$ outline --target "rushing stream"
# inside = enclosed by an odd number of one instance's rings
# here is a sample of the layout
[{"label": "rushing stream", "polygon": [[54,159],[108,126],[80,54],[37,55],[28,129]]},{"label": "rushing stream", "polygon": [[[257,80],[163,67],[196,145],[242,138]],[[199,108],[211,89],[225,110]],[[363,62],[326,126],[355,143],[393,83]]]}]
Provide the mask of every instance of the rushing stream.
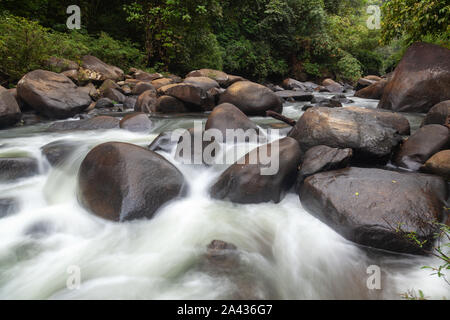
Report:
[{"label": "rushing stream", "polygon": [[[27,155],[39,159],[41,175],[11,183],[0,184],[0,197],[11,197],[20,200],[20,212],[0,219],[0,299],[227,299],[237,297],[279,299],[399,299],[401,294],[411,289],[422,290],[426,297],[435,299],[450,298],[449,286],[441,279],[430,275],[431,271],[420,269],[425,265],[439,265],[433,258],[386,254],[365,249],[352,244],[306,212],[295,193],[289,193],[280,204],[237,205],[227,202],[212,200],[207,193],[207,188],[225,168],[181,165],[175,161],[172,154],[162,154],[182,171],[190,185],[190,194],[186,198],[172,202],[160,210],[154,219],[120,224],[102,220],[87,212],[78,204],[76,194],[78,169],[85,156],[92,147],[107,141],[120,141],[146,146],[162,131],[191,127],[195,117],[161,117],[152,119],[156,125],[151,134],[140,134],[119,130],[50,133],[45,131],[48,125],[42,124],[34,126],[0,131],[0,157]],[[234,243],[241,250],[239,268],[228,273],[212,272],[201,265],[208,244],[216,239]],[[60,139],[84,142],[71,158],[58,168],[51,168],[41,154],[40,147]],[[381,269],[381,290],[368,290],[366,283],[368,278],[367,267],[377,264]],[[81,273],[81,287],[72,291],[66,284],[71,266],[77,266]],[[286,104],[284,115],[299,119],[303,103]],[[375,107],[377,101],[352,98],[358,106]],[[407,115],[414,129],[420,125],[421,115]],[[253,118],[260,126],[268,126],[276,120]]]}]

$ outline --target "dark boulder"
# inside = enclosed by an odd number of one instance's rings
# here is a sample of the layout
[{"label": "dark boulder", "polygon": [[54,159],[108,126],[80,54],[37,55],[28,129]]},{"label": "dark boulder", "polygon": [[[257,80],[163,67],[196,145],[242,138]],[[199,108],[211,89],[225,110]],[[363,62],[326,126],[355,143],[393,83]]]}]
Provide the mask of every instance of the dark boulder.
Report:
[{"label": "dark boulder", "polygon": [[369,86],[359,90],[355,93],[355,97],[363,98],[368,99],[373,99],[378,100],[382,98],[384,90],[388,82],[387,80],[381,80],[377,82],[376,82]]},{"label": "dark boulder", "polygon": [[400,167],[412,170],[417,170],[431,157],[436,153],[450,146],[450,133],[447,127],[440,125],[432,124],[434,125],[427,125],[421,128],[405,141],[395,156],[394,161],[395,164]]},{"label": "dark boulder", "polygon": [[112,108],[114,106],[114,102],[111,99],[107,98],[100,98],[95,104],[95,108],[101,109],[108,108]]},{"label": "dark boulder", "polygon": [[230,86],[220,97],[219,104],[226,103],[230,103],[234,105],[247,115],[255,116],[259,115],[264,117],[266,115],[266,111],[270,110],[281,113],[283,108],[282,103],[282,99],[278,97],[275,93],[265,86],[248,81],[239,81]]},{"label": "dark boulder", "polygon": [[291,90],[308,91],[312,91],[313,89],[309,86],[305,85],[304,83],[297,80],[290,78],[286,78],[282,83],[282,87],[287,90]]},{"label": "dark boulder", "polygon": [[183,101],[190,110],[192,105],[193,111],[200,111],[211,110],[214,106],[214,100],[208,92],[202,88],[192,84],[186,83],[179,83],[165,86],[158,89],[158,94],[161,95],[171,96]]},{"label": "dark boulder", "polygon": [[389,83],[385,87],[383,95],[378,107],[384,109],[403,112],[419,112],[426,113],[435,105],[443,101],[450,99],[450,50],[433,44],[419,42],[410,46],[399,64],[396,68],[393,76]]},{"label": "dark boulder", "polygon": [[424,120],[423,125],[436,124],[438,124],[445,125],[450,116],[450,100],[446,100],[438,104],[431,108],[431,109],[427,114],[425,119]]},{"label": "dark boulder", "polygon": [[394,147],[397,146],[401,139],[395,130],[365,111],[360,108],[331,108],[315,107],[307,110],[295,125],[289,136],[297,140],[304,151],[318,145],[324,145],[335,148],[352,148],[358,156],[374,160],[386,157],[390,155]]},{"label": "dark boulder", "polygon": [[57,140],[46,145],[41,148],[41,152],[50,164],[55,167],[61,164],[74,154],[74,152],[83,144],[77,141],[63,140]]},{"label": "dark boulder", "polygon": [[109,116],[97,116],[97,117],[80,120],[74,121],[66,121],[53,123],[48,129],[48,131],[66,131],[89,130],[101,130],[114,129],[119,128],[120,119]]},{"label": "dark boulder", "polygon": [[345,238],[360,245],[398,252],[418,254],[424,252],[414,241],[408,240],[407,234],[413,232],[417,234],[418,241],[426,241],[424,249],[427,249],[433,245],[436,228],[434,221],[442,222],[445,202],[447,198],[447,185],[442,178],[430,175],[413,173],[401,173],[377,169],[347,168],[341,170],[319,173],[307,178],[300,189],[300,199],[303,207],[313,215],[328,225]]},{"label": "dark boulder", "polygon": [[87,55],[82,58],[82,66],[85,76],[89,80],[100,81],[104,81],[110,79],[116,81],[122,80],[124,77],[124,73],[121,69],[114,66],[109,65],[97,58],[93,56]]},{"label": "dark boulder", "polygon": [[96,215],[109,220],[121,222],[144,218],[152,218],[158,209],[170,201],[183,195],[186,190],[186,184],[182,173],[163,157],[152,151],[131,144],[115,142],[108,142],[100,145],[91,150],[82,163],[78,175],[78,199],[85,208]]},{"label": "dark boulder", "polygon": [[43,70],[35,70],[25,75],[19,82],[17,86],[17,93],[20,98],[35,110],[42,113],[48,117],[60,119],[71,117],[87,108],[92,102],[88,92],[82,88],[77,87],[70,79],[63,75]]},{"label": "dark boulder", "polygon": [[103,97],[108,98],[114,102],[116,103],[120,103],[122,104],[125,100],[126,98],[124,94],[117,90],[112,88],[109,88],[105,90],[103,94]]},{"label": "dark boulder", "polygon": [[155,106],[157,102],[156,93],[152,90],[147,90],[138,97],[134,107],[134,110],[137,112],[151,113]]},{"label": "dark boulder", "polygon": [[13,125],[17,123],[21,118],[21,111],[19,106],[16,100],[12,94],[6,90],[0,90],[0,129],[8,127]]},{"label": "dark boulder", "polygon": [[[249,153],[226,170],[218,179],[210,189],[211,196],[216,199],[227,200],[236,203],[248,204],[253,203],[273,202],[278,203],[281,201],[285,194],[294,184],[296,179],[298,166],[301,160],[301,151],[299,145],[294,139],[288,137],[278,141],[279,145],[279,151],[274,160],[279,162],[278,170],[272,174],[265,175],[261,170],[265,165],[261,164],[262,160],[258,155],[259,151],[262,147],[257,148]],[[273,143],[265,147],[271,156],[273,147]],[[251,159],[258,159],[256,164]],[[273,161],[270,165],[274,165]]]},{"label": "dark boulder", "polygon": [[251,121],[242,111],[235,106],[229,103],[225,103],[216,107],[213,111],[209,116],[205,126],[205,130],[216,129],[221,132],[223,137],[223,141],[218,142],[222,142],[226,141],[226,133],[227,129],[233,130],[240,129],[244,131],[251,130],[256,133],[258,132],[258,128],[256,124]]},{"label": "dark boulder", "polygon": [[125,110],[126,109],[132,109],[134,110],[138,97],[136,96],[129,96],[128,98],[127,96],[123,104]]},{"label": "dark boulder", "polygon": [[301,183],[305,178],[320,172],[333,170],[347,167],[348,163],[353,155],[353,150],[348,148],[349,149],[341,149],[328,147],[328,146],[321,145],[310,148],[305,154],[301,165],[298,178],[298,182]]},{"label": "dark boulder", "polygon": [[154,86],[150,83],[146,82],[139,82],[133,87],[132,92],[133,95],[138,95],[138,96],[145,92],[145,91],[150,90],[154,91],[156,95],[156,90]]},{"label": "dark boulder", "polygon": [[146,72],[142,70],[132,68],[131,70],[130,68],[131,73],[134,78],[135,79],[143,81],[151,81],[163,78],[163,75],[159,73],[153,73],[151,74]]},{"label": "dark boulder", "polygon": [[178,99],[174,97],[168,96],[162,96],[157,99],[157,100],[153,108],[152,107],[152,112],[167,114],[174,113],[184,113],[188,112],[188,109],[186,108],[184,103]]},{"label": "dark boulder", "polygon": [[187,83],[199,87],[206,91],[207,91],[213,88],[218,88],[220,87],[218,83],[214,80],[208,77],[188,77],[182,82]]},{"label": "dark boulder", "polygon": [[0,158],[0,181],[5,182],[9,182],[14,181],[19,179],[31,177],[39,174],[39,167],[37,159],[26,157],[21,157],[19,158]]},{"label": "dark boulder", "polygon": [[155,138],[149,146],[148,148],[149,150],[157,152],[157,151],[170,152],[174,147],[176,143],[177,142],[171,140],[172,136],[172,132],[162,132]]},{"label": "dark boulder", "polygon": [[[99,95],[104,95],[105,91],[109,89],[114,89],[119,91],[122,93],[123,93],[123,89],[114,81],[110,79],[106,79],[99,88],[98,91],[101,94]],[[92,84],[91,82],[90,84]]]},{"label": "dark boulder", "polygon": [[149,132],[153,126],[153,124],[148,115],[144,113],[135,113],[125,116],[120,122],[120,128],[125,129],[132,132]]},{"label": "dark boulder", "polygon": [[285,90],[283,91],[279,91],[275,92],[276,95],[281,98],[286,100],[303,101],[310,101],[312,100],[314,96],[310,93],[299,91],[289,90]]},{"label": "dark boulder", "polygon": [[450,150],[445,150],[439,152],[434,155],[429,159],[427,161],[421,168],[422,171],[430,173],[444,177],[446,180],[450,181]]}]

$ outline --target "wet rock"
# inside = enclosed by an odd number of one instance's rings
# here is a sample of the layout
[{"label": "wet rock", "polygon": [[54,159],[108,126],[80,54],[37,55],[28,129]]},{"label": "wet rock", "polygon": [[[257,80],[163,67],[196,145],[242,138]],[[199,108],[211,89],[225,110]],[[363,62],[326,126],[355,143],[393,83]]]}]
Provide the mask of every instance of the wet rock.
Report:
[{"label": "wet rock", "polygon": [[100,130],[115,129],[119,127],[120,120],[114,117],[108,116],[97,116],[97,117],[86,119],[74,121],[69,121],[57,122],[51,125],[48,129],[48,131],[66,131],[89,130]]},{"label": "wet rock", "polygon": [[429,159],[427,161],[421,168],[422,171],[430,173],[444,177],[446,180],[450,180],[450,150],[445,150],[435,154]]},{"label": "wet rock", "polygon": [[155,106],[157,102],[156,93],[152,90],[147,90],[138,97],[135,105],[134,110],[137,112],[151,113]]},{"label": "wet rock", "polygon": [[134,109],[137,101],[138,97],[134,96],[129,96],[128,98],[127,96],[123,104],[124,105],[124,109]]},{"label": "wet rock", "polygon": [[152,122],[149,118],[147,114],[143,113],[134,113],[124,117],[120,122],[120,128],[125,129],[132,132],[149,132],[153,126]]},{"label": "wet rock", "polygon": [[[278,171],[265,175],[261,170],[262,166],[261,159],[258,155],[260,147],[252,151],[234,164],[223,173],[213,185],[210,189],[210,194],[214,199],[228,200],[232,202],[245,204],[271,202],[279,203],[282,199],[287,191],[294,185],[297,173],[297,168],[301,160],[301,151],[298,144],[294,139],[288,137],[283,139],[279,140],[279,154],[274,157],[275,161],[279,161],[279,166]],[[271,155],[273,144],[269,144],[266,148]],[[260,160],[258,164],[253,164],[252,158]],[[261,153],[265,154],[264,149]]]},{"label": "wet rock", "polygon": [[42,147],[41,151],[44,156],[51,165],[55,167],[65,162],[68,158],[72,156],[76,149],[80,147],[82,144],[81,142],[66,140],[59,140],[50,143]]},{"label": "wet rock", "polygon": [[125,101],[126,97],[119,91],[115,89],[109,88],[108,90],[107,88],[103,94],[103,97],[108,98],[114,102],[118,103],[122,103]]},{"label": "wet rock", "polygon": [[282,99],[278,97],[275,93],[266,87],[249,81],[239,81],[229,87],[220,97],[219,104],[226,103],[230,103],[234,105],[247,115],[255,116],[260,115],[265,116],[267,110],[272,110],[281,114],[283,108],[282,103]]},{"label": "wet rock", "polygon": [[88,210],[94,214],[105,219],[121,222],[144,218],[152,218],[158,209],[170,201],[184,195],[187,187],[182,173],[163,157],[152,151],[131,144],[115,142],[109,142],[97,146],[86,156],[81,165],[78,176],[79,189],[78,198],[81,204]]},{"label": "wet rock", "polygon": [[290,78],[286,78],[282,83],[282,87],[287,90],[293,90],[308,91],[312,91],[311,86],[308,86],[304,84],[304,83],[297,80]]},{"label": "wet rock", "polygon": [[361,108],[331,108],[315,107],[307,110],[299,120],[289,135],[298,141],[302,149],[306,151],[312,147],[319,145],[325,145],[334,148],[352,148],[358,156],[372,160],[384,158],[390,155],[394,147],[397,146],[401,139],[395,129],[385,126],[387,125],[371,115]]},{"label": "wet rock", "polygon": [[37,159],[26,157],[21,157],[19,158],[0,158],[0,181],[5,182],[11,182],[19,179],[31,177],[39,174],[39,168]]},{"label": "wet rock", "polygon": [[20,210],[20,205],[18,200],[14,198],[0,198],[0,219],[12,215],[16,213]]},{"label": "wet rock", "polygon": [[201,88],[206,91],[213,88],[218,88],[220,87],[218,83],[214,80],[208,77],[188,77],[182,82],[194,85]]},{"label": "wet rock", "polygon": [[410,46],[399,64],[396,68],[393,76],[391,80],[386,86],[381,100],[378,106],[379,108],[403,112],[419,112],[426,113],[435,105],[443,101],[450,99],[450,50],[433,44],[419,42]]},{"label": "wet rock", "polygon": [[401,147],[397,154],[395,155],[394,162],[397,166],[413,170],[417,170],[431,157],[436,153],[450,146],[450,135],[449,130],[446,126],[432,124],[434,125],[427,125],[421,128],[412,135]]},{"label": "wet rock", "polygon": [[175,82],[175,81],[169,78],[162,78],[153,81],[150,83],[154,86],[155,90],[156,90],[162,87],[170,84],[174,84]]},{"label": "wet rock", "polygon": [[[7,90],[14,98],[19,106],[21,112],[34,111],[33,108],[32,108],[26,104],[23,100],[21,100],[17,93],[17,88],[12,88]],[[1,89],[0,92],[1,94]]]},{"label": "wet rock", "polygon": [[21,118],[21,111],[19,106],[16,100],[12,94],[6,90],[0,90],[0,129],[8,127],[13,125],[17,123]]},{"label": "wet rock", "polygon": [[174,97],[168,96],[162,96],[157,99],[155,106],[152,108],[152,112],[167,114],[174,113],[184,113],[188,112],[188,109],[186,108],[184,103],[178,99]]},{"label": "wet rock", "polygon": [[199,70],[195,70],[186,75],[186,78],[195,77],[207,77],[214,80],[222,86],[227,85],[229,80],[229,76],[225,73],[221,71],[210,69],[201,69]]},{"label": "wet rock", "polygon": [[99,88],[98,90],[101,95],[105,95],[103,94],[109,89],[114,89],[120,91],[122,94],[123,92],[123,91],[121,87],[114,81],[110,79],[106,79]]},{"label": "wet rock", "polygon": [[252,130],[255,134],[258,132],[258,128],[256,124],[251,121],[242,111],[235,106],[229,103],[225,103],[216,107],[213,111],[209,116],[205,126],[205,130],[216,129],[221,132],[224,140],[219,142],[225,142],[227,135],[227,129],[231,130],[242,129],[243,131]]},{"label": "wet rock", "polygon": [[43,70],[35,70],[25,75],[19,82],[17,86],[17,93],[19,97],[35,110],[42,113],[48,117],[60,119],[71,117],[83,111],[90,105],[92,101],[89,93],[85,90],[76,86],[70,79],[63,75]]},{"label": "wet rock", "polygon": [[376,82],[369,86],[357,91],[355,94],[355,97],[363,98],[368,99],[374,99],[378,100],[382,98],[384,90],[388,82],[387,80],[381,80],[377,82]]},{"label": "wet rock", "polygon": [[150,90],[154,92],[156,95],[156,90],[154,86],[150,83],[146,82],[140,82],[136,84],[132,90],[132,94],[134,95],[138,95],[138,96],[145,92],[145,91]]},{"label": "wet rock", "polygon": [[333,170],[347,167],[348,164],[353,155],[353,150],[348,148],[346,149],[331,148],[327,146],[321,145],[310,148],[305,154],[303,162],[300,167],[298,178],[298,182],[302,182],[305,178],[320,172]]},{"label": "wet rock", "polygon": [[330,99],[330,100],[339,102],[343,104],[347,104],[354,103],[354,101],[350,99],[349,100],[345,94],[339,94],[334,96]]},{"label": "wet rock", "polygon": [[129,70],[131,71],[133,77],[138,80],[145,81],[151,81],[163,78],[163,75],[159,73],[155,73],[151,74],[141,70],[131,68],[133,69]]},{"label": "wet rock", "polygon": [[[445,201],[447,197],[447,185],[442,178],[430,175],[413,173],[401,173],[377,169],[348,168],[340,170],[319,173],[307,178],[300,189],[300,197],[303,207],[313,215],[328,225],[345,238],[360,245],[398,252],[415,254],[424,252],[415,243],[407,239],[406,233],[416,232],[418,239],[422,241],[427,240],[424,250],[433,245],[436,226],[432,224],[435,220],[442,221]],[[398,228],[403,232],[397,232]]]},{"label": "wet rock", "polygon": [[207,263],[215,268],[222,269],[233,269],[239,265],[239,252],[234,244],[229,243],[219,240],[213,240],[207,247],[206,257]]},{"label": "wet rock", "polygon": [[283,90],[285,91],[281,91],[275,92],[276,95],[281,98],[286,100],[291,99],[295,101],[310,101],[312,100],[314,96],[310,93],[305,93],[307,92],[288,90]]},{"label": "wet rock", "polygon": [[172,134],[172,132],[162,132],[157,136],[149,146],[148,148],[149,150],[157,152],[157,151],[161,151],[169,153],[174,147],[176,143],[176,142],[171,140]]},{"label": "wet rock", "polygon": [[340,93],[345,91],[344,87],[340,84],[331,79],[325,79],[322,84],[322,86],[326,89],[325,91],[331,92],[335,92]]},{"label": "wet rock", "polygon": [[110,99],[108,98],[102,98],[98,100],[95,105],[95,108],[101,109],[108,108],[112,108],[114,106],[114,102]]},{"label": "wet rock", "polygon": [[211,110],[214,106],[214,100],[207,92],[207,91],[197,86],[187,83],[179,83],[165,86],[158,89],[158,94],[161,95],[171,96],[176,98],[184,102],[188,106],[192,105],[193,111],[198,108],[198,111],[205,110]]},{"label": "wet rock", "polygon": [[430,111],[427,114],[425,119],[424,120],[423,125],[436,124],[445,125],[447,120],[450,116],[450,100],[446,100],[432,107]]},{"label": "wet rock", "polygon": [[99,59],[93,56],[87,55],[82,58],[82,68],[85,69],[85,74],[89,80],[102,81],[109,79],[116,81],[122,80],[124,77],[124,73],[121,69],[114,66],[109,65],[105,63]]},{"label": "wet rock", "polygon": [[240,81],[246,81],[246,79],[240,76],[232,75],[228,74],[228,79],[227,81],[222,83],[222,87],[227,88],[233,84]]}]

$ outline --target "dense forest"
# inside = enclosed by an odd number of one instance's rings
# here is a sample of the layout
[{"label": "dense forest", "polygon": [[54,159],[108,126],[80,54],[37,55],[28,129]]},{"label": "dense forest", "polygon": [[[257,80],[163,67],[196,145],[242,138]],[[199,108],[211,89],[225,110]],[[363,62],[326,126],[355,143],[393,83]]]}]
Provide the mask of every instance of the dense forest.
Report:
[{"label": "dense forest", "polygon": [[[112,0],[108,1],[30,0],[22,1],[2,0],[0,4],[0,77],[2,84],[11,86],[27,72],[37,68],[44,68],[47,57],[54,56],[75,60],[86,54],[91,54],[126,71],[132,66],[150,71],[169,72],[181,75],[198,68],[208,68],[219,69],[231,74],[238,74],[254,80],[278,80],[288,76],[304,81],[329,77],[348,82],[353,82],[363,75],[370,74],[380,75],[391,71],[395,66],[408,46],[414,41],[423,40],[449,47],[450,30],[448,23],[450,16],[450,7],[447,1],[428,0],[419,2],[412,0],[373,1],[369,0],[224,0]],[[71,30],[66,27],[67,14],[66,9],[70,4],[77,4],[81,9],[81,30]],[[369,27],[368,23],[376,21],[376,10],[370,10],[371,4],[381,8],[381,26]]]}]

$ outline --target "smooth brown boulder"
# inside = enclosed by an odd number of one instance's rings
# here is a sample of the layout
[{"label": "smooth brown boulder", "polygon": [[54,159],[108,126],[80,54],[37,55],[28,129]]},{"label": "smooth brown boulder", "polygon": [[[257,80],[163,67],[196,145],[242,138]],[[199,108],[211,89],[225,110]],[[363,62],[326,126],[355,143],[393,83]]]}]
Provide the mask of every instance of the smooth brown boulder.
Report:
[{"label": "smooth brown boulder", "polygon": [[6,90],[0,90],[0,129],[6,128],[15,124],[21,119],[21,111],[19,106],[16,100],[12,94]]},{"label": "smooth brown boulder", "polygon": [[169,78],[162,78],[160,79],[154,80],[150,83],[155,87],[156,90],[164,86],[175,83],[175,81]]},{"label": "smooth brown boulder", "polygon": [[352,148],[355,152],[356,156],[365,158],[373,161],[379,159],[388,157],[401,140],[401,136],[397,134],[397,130],[384,123],[362,108],[334,108],[314,107],[307,110],[297,122],[295,126],[289,134],[289,136],[297,140],[303,150],[306,151],[312,147],[319,145],[324,145],[335,148]]},{"label": "smooth brown boulder", "polygon": [[385,88],[388,82],[387,80],[381,80],[379,81],[374,83],[362,89],[357,91],[354,96],[356,97],[368,99],[373,99],[377,100],[381,99]]},{"label": "smooth brown boulder", "polygon": [[110,79],[116,81],[122,80],[124,77],[124,72],[119,68],[108,64],[93,56],[87,55],[82,58],[82,68],[86,70],[86,74],[89,74],[89,80],[104,81]]},{"label": "smooth brown boulder", "polygon": [[88,210],[94,214],[105,219],[120,222],[153,217],[157,210],[170,201],[184,195],[186,190],[186,183],[182,173],[163,157],[154,152],[141,147],[125,143],[109,142],[100,145],[91,150],[81,164],[78,175],[78,200]]},{"label": "smooth brown boulder", "polygon": [[130,71],[131,71],[132,75],[134,78],[135,79],[143,81],[151,81],[159,79],[163,77],[163,75],[159,73],[152,73],[152,74],[145,72],[145,71],[132,68]]},{"label": "smooth brown boulder", "polygon": [[50,118],[62,119],[71,117],[83,111],[91,104],[92,100],[88,92],[84,89],[76,86],[70,79],[63,75],[43,70],[35,70],[25,75],[19,82],[17,86],[17,93],[21,100],[34,109]]},{"label": "smooth brown boulder", "polygon": [[182,82],[194,85],[203,89],[207,91],[213,88],[218,88],[220,87],[218,83],[214,80],[208,77],[188,77]]},{"label": "smooth brown boulder", "polygon": [[[279,163],[278,171],[272,175],[264,175],[261,171],[261,167],[268,167],[260,163],[261,159],[258,155],[259,151],[262,147],[253,150],[226,170],[210,188],[210,194],[214,199],[227,200],[236,203],[246,204],[272,202],[279,203],[283,198],[286,192],[294,185],[297,174],[297,168],[301,160],[301,151],[299,145],[294,139],[288,137],[278,141],[279,145],[279,154],[275,157]],[[266,146],[269,155],[272,155],[273,143]],[[250,163],[252,158],[258,159],[258,164]]]},{"label": "smooth brown boulder", "polygon": [[153,126],[152,122],[149,118],[147,114],[143,113],[134,113],[126,116],[121,120],[119,124],[120,128],[125,129],[132,132],[149,132]]},{"label": "smooth brown boulder", "polygon": [[[428,249],[433,246],[436,227],[433,223],[443,221],[444,207],[448,192],[446,183],[442,178],[432,175],[413,173],[402,173],[378,169],[347,168],[341,170],[319,173],[307,178],[300,189],[299,195],[303,208],[347,239],[361,245],[386,250],[405,253],[419,254],[424,253],[423,249]],[[415,232],[419,241],[427,241],[422,249],[415,242],[408,239],[407,234]]]},{"label": "smooth brown boulder", "polygon": [[392,78],[386,86],[384,90],[383,96],[378,106],[380,108],[403,112],[419,112],[426,113],[435,105],[443,101],[450,99],[450,50],[433,44],[419,42],[411,45],[395,70]]},{"label": "smooth brown boulder", "polygon": [[143,93],[148,90],[154,91],[156,94],[156,90],[155,88],[151,83],[147,82],[138,82],[133,88],[131,92],[134,95],[139,95]]},{"label": "smooth brown boulder", "polygon": [[137,112],[151,113],[157,101],[156,94],[153,90],[147,90],[138,97],[134,107],[134,110]]},{"label": "smooth brown boulder", "polygon": [[176,84],[173,84],[162,87],[157,90],[159,95],[165,95],[174,97],[186,103],[187,107],[200,110],[207,110],[211,109],[214,105],[214,101],[207,91],[199,87],[192,84],[186,83],[180,83]]},{"label": "smooth brown boulder", "polygon": [[394,161],[395,164],[400,167],[412,170],[418,170],[431,156],[440,151],[447,148],[450,144],[450,135],[449,130],[446,126],[432,124],[434,125],[427,125],[421,128],[405,141],[395,156]]},{"label": "smooth brown boulder", "polygon": [[254,116],[266,116],[266,111],[270,110],[281,113],[283,108],[282,103],[282,99],[277,96],[272,90],[262,85],[248,81],[239,81],[230,86],[220,97],[219,104],[226,103],[230,103],[234,105],[247,115]]},{"label": "smooth brown boulder", "polygon": [[305,178],[317,173],[325,171],[335,170],[336,169],[345,168],[348,164],[353,155],[353,150],[349,148],[345,149],[332,148],[324,145],[321,145],[310,148],[305,154],[300,169],[298,177],[298,182],[301,183]]},{"label": "smooth brown boulder", "polygon": [[227,84],[229,80],[229,76],[225,73],[221,71],[210,69],[199,69],[201,70],[197,70],[191,71],[187,76],[186,74],[186,78],[193,77],[207,77],[214,80],[222,86],[227,85]]},{"label": "smooth brown boulder", "polygon": [[450,116],[450,100],[446,100],[432,107],[430,111],[427,114],[424,120],[423,125],[434,124],[438,124],[445,125]]},{"label": "smooth brown boulder", "polygon": [[124,94],[123,94],[118,90],[111,88],[107,88],[103,94],[103,97],[108,98],[114,102],[123,104],[122,103],[125,101],[126,98]]},{"label": "smooth brown boulder", "polygon": [[184,113],[188,112],[188,110],[185,106],[183,102],[174,97],[168,96],[162,96],[157,99],[157,100],[155,104],[152,109],[152,112],[160,113],[164,114],[177,113]]},{"label": "smooth brown boulder", "polygon": [[445,150],[439,152],[434,155],[429,159],[427,161],[421,168],[422,171],[430,173],[441,176],[450,181],[450,150]]},{"label": "smooth brown boulder", "polygon": [[222,134],[223,138],[222,142],[226,141],[226,135],[227,129],[231,130],[242,129],[243,131],[252,130],[256,133],[258,132],[258,128],[256,124],[249,119],[242,111],[235,106],[228,103],[224,103],[214,108],[212,112],[209,116],[205,126],[205,130],[214,129],[219,130]]}]

